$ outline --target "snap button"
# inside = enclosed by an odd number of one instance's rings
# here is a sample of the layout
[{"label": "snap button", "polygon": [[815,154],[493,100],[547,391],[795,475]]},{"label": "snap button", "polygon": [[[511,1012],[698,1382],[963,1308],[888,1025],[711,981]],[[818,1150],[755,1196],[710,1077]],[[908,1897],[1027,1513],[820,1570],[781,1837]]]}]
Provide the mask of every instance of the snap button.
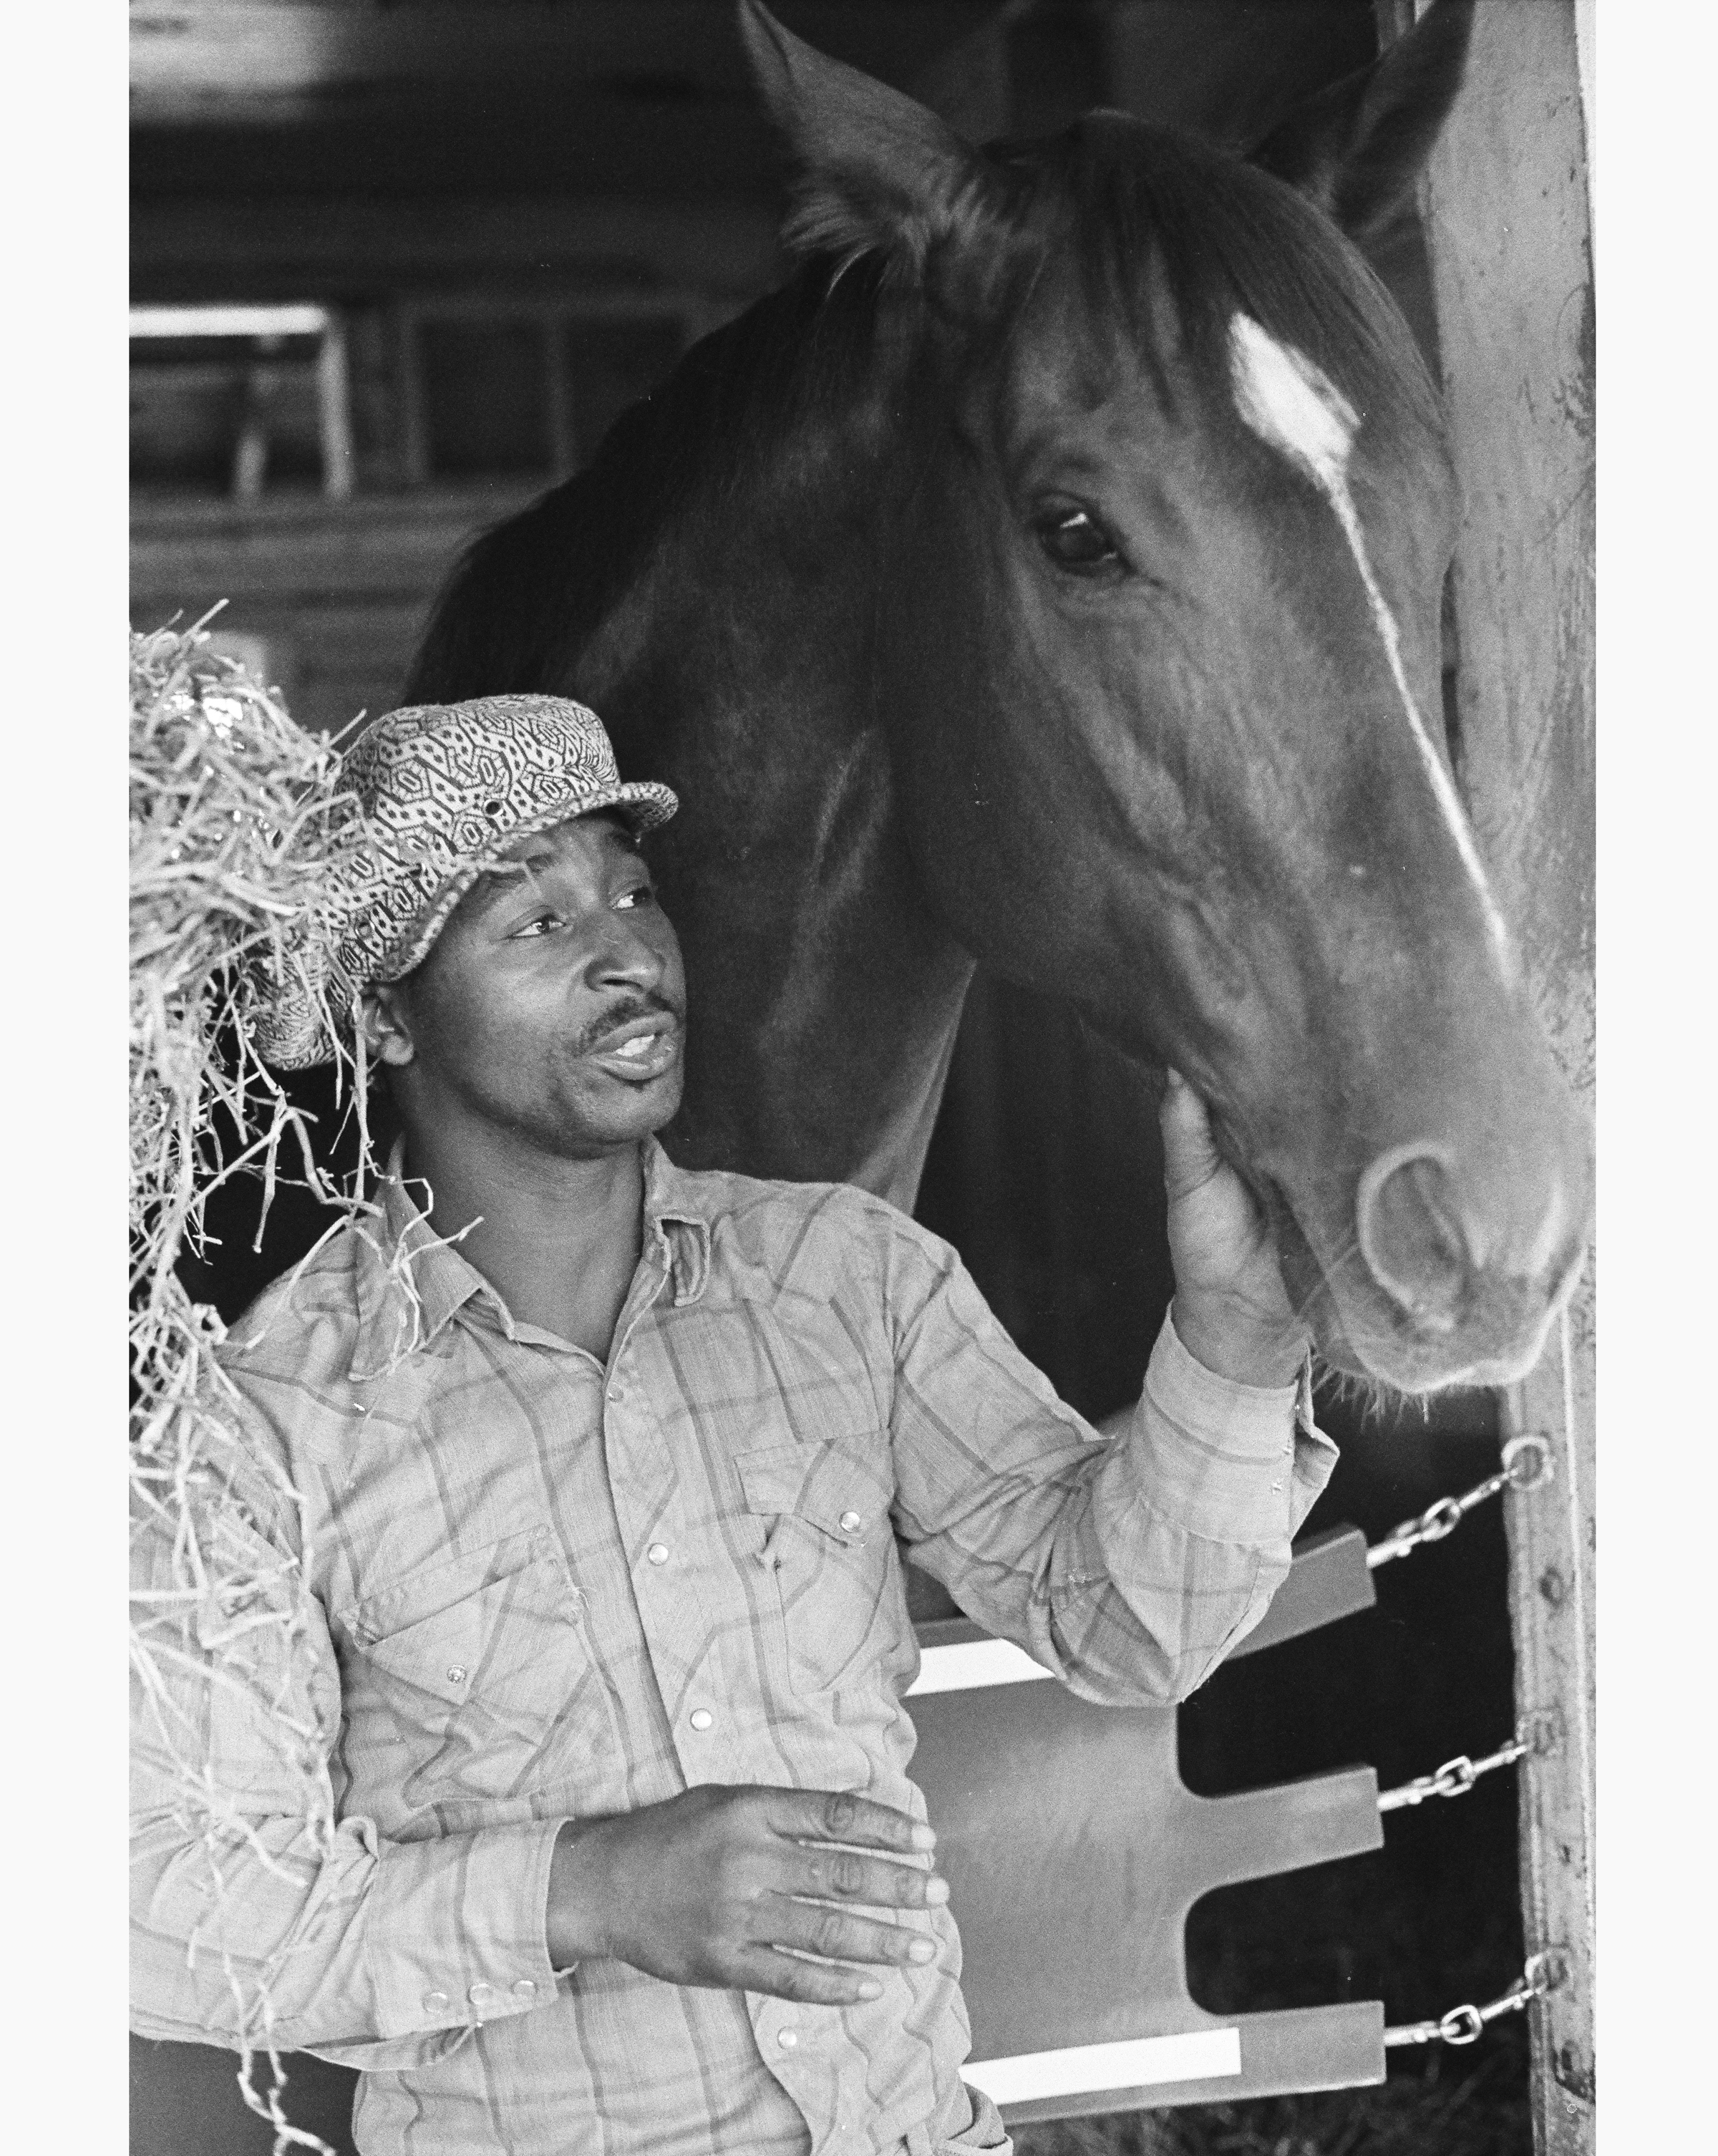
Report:
[{"label": "snap button", "polygon": [[668,1546],[659,1542],[650,1545],[646,1553],[649,1562],[654,1565],[661,1565],[668,1560],[669,1551]]},{"label": "snap button", "polygon": [[700,1732],[707,1731],[712,1727],[715,1717],[709,1709],[699,1708],[692,1711],[689,1717],[691,1727]]},{"label": "snap button", "polygon": [[450,2004],[448,1994],[438,1989],[432,1989],[423,1994],[421,2004],[427,2013],[436,2014],[445,2011]]},{"label": "snap button", "polygon": [[468,1999],[472,2005],[480,2009],[493,2003],[497,1996],[495,1986],[485,1981],[479,1981],[472,1985],[468,1991]]},{"label": "snap button", "polygon": [[609,1389],[608,1398],[612,1404],[623,1404],[627,1397],[626,1389],[623,1385],[615,1384]]},{"label": "snap button", "polygon": [[862,1516],[851,1509],[840,1514],[838,1523],[844,1532],[854,1533],[863,1524]]},{"label": "snap button", "polygon": [[534,1981],[528,1979],[522,1979],[515,1982],[511,1987],[512,1994],[515,1999],[524,2001],[535,1998],[537,1988]]},{"label": "snap button", "polygon": [[785,2027],[778,2030],[777,2039],[778,2044],[782,2049],[793,2049],[798,2042],[797,2031],[792,2028]]},{"label": "snap button", "polygon": [[464,1666],[454,1665],[449,1666],[447,1672],[448,1681],[457,1684],[464,1682],[468,1675]]}]

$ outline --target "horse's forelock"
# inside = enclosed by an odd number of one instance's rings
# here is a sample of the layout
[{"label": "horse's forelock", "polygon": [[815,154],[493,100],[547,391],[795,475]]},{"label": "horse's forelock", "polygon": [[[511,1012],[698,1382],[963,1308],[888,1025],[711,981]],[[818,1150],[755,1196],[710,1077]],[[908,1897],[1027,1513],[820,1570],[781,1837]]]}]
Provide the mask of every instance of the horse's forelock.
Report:
[{"label": "horse's forelock", "polygon": [[[992,152],[1017,178],[1014,199],[1021,236],[1035,236],[1047,254],[1069,261],[1091,328],[1119,339],[1159,379],[1187,374],[1226,397],[1229,326],[1238,310],[1317,363],[1369,421],[1401,440],[1423,439],[1441,428],[1437,396],[1417,348],[1380,279],[1330,223],[1290,187],[1193,136],[1100,111],[1050,143],[994,146]],[[1167,296],[1192,369],[1173,367],[1162,330]]]}]

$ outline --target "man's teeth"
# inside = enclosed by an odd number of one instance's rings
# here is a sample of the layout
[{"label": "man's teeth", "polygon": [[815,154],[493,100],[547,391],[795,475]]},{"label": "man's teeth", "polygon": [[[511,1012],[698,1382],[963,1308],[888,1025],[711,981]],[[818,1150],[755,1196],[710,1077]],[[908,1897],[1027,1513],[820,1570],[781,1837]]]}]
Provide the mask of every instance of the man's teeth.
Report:
[{"label": "man's teeth", "polygon": [[654,1047],[659,1036],[654,1034],[635,1036],[620,1047],[616,1052],[619,1056],[631,1058],[642,1057]]}]

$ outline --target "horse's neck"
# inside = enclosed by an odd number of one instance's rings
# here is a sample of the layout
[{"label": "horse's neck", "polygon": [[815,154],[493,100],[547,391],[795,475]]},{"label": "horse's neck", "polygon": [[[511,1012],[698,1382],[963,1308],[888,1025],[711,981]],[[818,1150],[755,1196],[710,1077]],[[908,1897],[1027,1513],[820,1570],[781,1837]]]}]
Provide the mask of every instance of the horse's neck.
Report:
[{"label": "horse's neck", "polygon": [[687,1097],[667,1137],[677,1159],[761,1175],[854,1183],[912,1206],[972,964],[928,909],[907,855],[885,734],[874,705],[871,639],[880,542],[887,527],[888,443],[874,403],[869,412],[806,423],[743,490],[692,495],[652,561],[583,643],[573,685],[613,726],[625,767],[673,784],[684,806],[654,848],[666,906],[685,945],[690,998]]}]

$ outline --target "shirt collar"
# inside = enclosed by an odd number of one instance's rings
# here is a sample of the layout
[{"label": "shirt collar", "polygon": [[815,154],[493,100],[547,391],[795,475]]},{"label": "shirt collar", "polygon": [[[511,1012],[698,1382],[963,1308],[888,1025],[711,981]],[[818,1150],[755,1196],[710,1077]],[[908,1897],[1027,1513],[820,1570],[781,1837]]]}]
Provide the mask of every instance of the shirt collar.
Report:
[{"label": "shirt collar", "polygon": [[647,1252],[654,1246],[660,1265],[673,1286],[675,1307],[696,1302],[703,1296],[709,1276],[712,1224],[706,1204],[700,1202],[703,1179],[678,1168],[652,1136],[645,1140],[643,1153]]},{"label": "shirt collar", "polygon": [[[509,1339],[518,1337],[514,1319],[500,1294],[462,1254],[456,1242],[438,1238],[410,1194],[403,1173],[404,1141],[396,1139],[378,1194],[378,1212],[353,1229],[361,1240],[356,1286],[359,1325],[350,1370],[354,1378],[379,1377],[416,1349],[428,1345],[467,1304],[483,1303]],[[711,1224],[692,1178],[674,1166],[653,1137],[644,1141],[644,1256],[659,1266],[671,1286],[675,1307],[695,1302],[704,1292],[709,1272]]]}]

